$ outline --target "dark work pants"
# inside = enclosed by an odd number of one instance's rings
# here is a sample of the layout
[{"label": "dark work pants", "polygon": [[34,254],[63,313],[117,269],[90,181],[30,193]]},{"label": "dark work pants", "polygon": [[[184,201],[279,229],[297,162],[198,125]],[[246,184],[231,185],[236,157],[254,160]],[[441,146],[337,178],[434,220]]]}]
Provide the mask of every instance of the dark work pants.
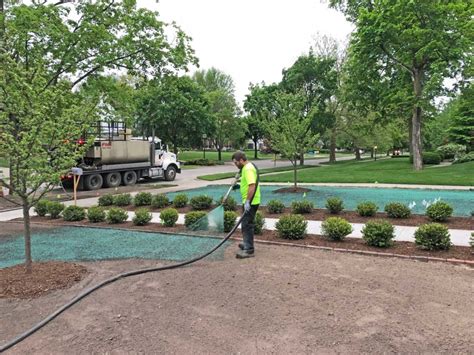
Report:
[{"label": "dark work pants", "polygon": [[244,249],[246,250],[250,249],[254,249],[254,235],[255,219],[256,213],[260,205],[251,205],[251,209],[248,213],[244,213],[242,220],[241,226],[243,237]]}]

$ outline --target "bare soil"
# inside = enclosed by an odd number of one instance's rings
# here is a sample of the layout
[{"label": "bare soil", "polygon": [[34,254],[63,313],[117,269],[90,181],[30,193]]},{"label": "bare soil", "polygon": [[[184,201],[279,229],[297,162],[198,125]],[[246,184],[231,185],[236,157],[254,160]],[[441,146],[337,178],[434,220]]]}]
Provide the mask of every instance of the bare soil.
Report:
[{"label": "bare soil", "polygon": [[[228,248],[224,261],[202,261],[188,267],[156,273],[150,273],[120,280],[101,289],[79,302],[39,331],[10,350],[8,354],[42,353],[65,354],[107,353],[228,354],[240,353],[323,354],[400,353],[472,353],[474,342],[473,269],[442,263],[427,263],[391,258],[381,258],[306,249],[259,245],[254,259],[236,260],[233,254],[238,247]],[[118,273],[140,268],[163,265],[162,261],[140,260],[79,263],[90,271],[82,280],[68,289],[59,289],[35,299],[0,299],[0,325],[0,341],[0,345],[26,330],[82,291]]]},{"label": "bare soil", "polygon": [[287,187],[285,188],[281,188],[274,191],[276,193],[283,193],[287,194],[296,193],[302,193],[311,191],[311,189],[299,187]]}]

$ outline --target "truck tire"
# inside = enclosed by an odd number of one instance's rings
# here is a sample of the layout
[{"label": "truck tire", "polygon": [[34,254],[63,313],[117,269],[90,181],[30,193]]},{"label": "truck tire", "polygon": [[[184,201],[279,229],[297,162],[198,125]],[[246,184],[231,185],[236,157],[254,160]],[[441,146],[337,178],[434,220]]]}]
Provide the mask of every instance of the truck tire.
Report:
[{"label": "truck tire", "polygon": [[136,184],[137,180],[137,175],[135,171],[127,171],[123,173],[122,177],[122,181],[123,185],[127,186]]},{"label": "truck tire", "polygon": [[103,179],[101,175],[99,174],[92,174],[84,177],[84,189],[87,190],[97,190],[101,188],[103,184]]},{"label": "truck tire", "polygon": [[175,179],[176,175],[176,168],[172,165],[168,167],[165,172],[165,180],[168,181],[173,181]]},{"label": "truck tire", "polygon": [[121,172],[112,172],[105,175],[105,185],[108,187],[119,187],[122,181],[122,177],[120,173]]}]

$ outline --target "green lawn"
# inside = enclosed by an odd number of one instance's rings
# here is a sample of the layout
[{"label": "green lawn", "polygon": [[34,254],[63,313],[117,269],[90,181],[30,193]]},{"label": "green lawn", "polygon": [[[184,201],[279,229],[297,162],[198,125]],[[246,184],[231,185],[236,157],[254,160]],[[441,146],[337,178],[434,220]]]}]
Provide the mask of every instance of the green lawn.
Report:
[{"label": "green lawn", "polygon": [[[235,171],[234,173],[230,172],[232,173],[221,173],[199,176],[198,179],[209,181],[213,181],[223,179],[231,178],[235,176]],[[260,174],[266,174],[276,172],[289,171],[289,170],[293,171],[293,167],[291,166],[284,166],[286,167],[281,167],[262,169],[259,170]],[[297,166],[298,170],[311,168],[313,166]]]},{"label": "green lawn", "polygon": [[[455,185],[474,186],[474,162],[453,165],[442,167],[427,166],[421,171],[414,171],[408,159],[399,158],[397,159],[387,159],[375,161],[371,160],[359,161],[344,161],[326,165],[322,167],[307,169],[298,173],[298,182],[303,183],[387,183],[410,184],[435,185]],[[291,182],[293,178],[292,171],[278,174],[261,177],[261,182]]]},{"label": "green lawn", "polygon": [[[179,152],[178,156],[178,160],[183,161],[201,159],[203,159],[203,150],[199,151],[185,151]],[[206,151],[205,154],[206,159],[214,160],[218,160],[218,155],[217,151]],[[222,152],[222,160],[227,161],[231,161],[231,158],[234,151],[230,151],[228,152]],[[275,156],[272,154],[266,154],[258,152],[258,159],[271,159]],[[254,159],[254,150],[246,150],[245,153],[249,159]]]}]

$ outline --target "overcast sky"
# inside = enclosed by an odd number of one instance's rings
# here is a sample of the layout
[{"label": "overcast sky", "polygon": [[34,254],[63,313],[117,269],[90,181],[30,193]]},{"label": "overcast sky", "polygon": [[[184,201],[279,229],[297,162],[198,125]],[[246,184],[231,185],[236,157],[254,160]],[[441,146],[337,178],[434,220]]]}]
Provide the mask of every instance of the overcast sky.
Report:
[{"label": "overcast sky", "polygon": [[159,4],[152,0],[139,0],[139,5],[159,12],[161,20],[169,22],[174,20],[192,39],[192,45],[200,62],[200,70],[215,67],[232,76],[236,89],[236,98],[241,104],[248,91],[249,83],[258,83],[262,81],[269,83],[280,81],[282,69],[290,67],[299,56],[308,51],[317,33],[327,35],[344,42],[353,27],[344,19],[342,14],[330,8],[320,0],[171,0],[159,0]]}]

